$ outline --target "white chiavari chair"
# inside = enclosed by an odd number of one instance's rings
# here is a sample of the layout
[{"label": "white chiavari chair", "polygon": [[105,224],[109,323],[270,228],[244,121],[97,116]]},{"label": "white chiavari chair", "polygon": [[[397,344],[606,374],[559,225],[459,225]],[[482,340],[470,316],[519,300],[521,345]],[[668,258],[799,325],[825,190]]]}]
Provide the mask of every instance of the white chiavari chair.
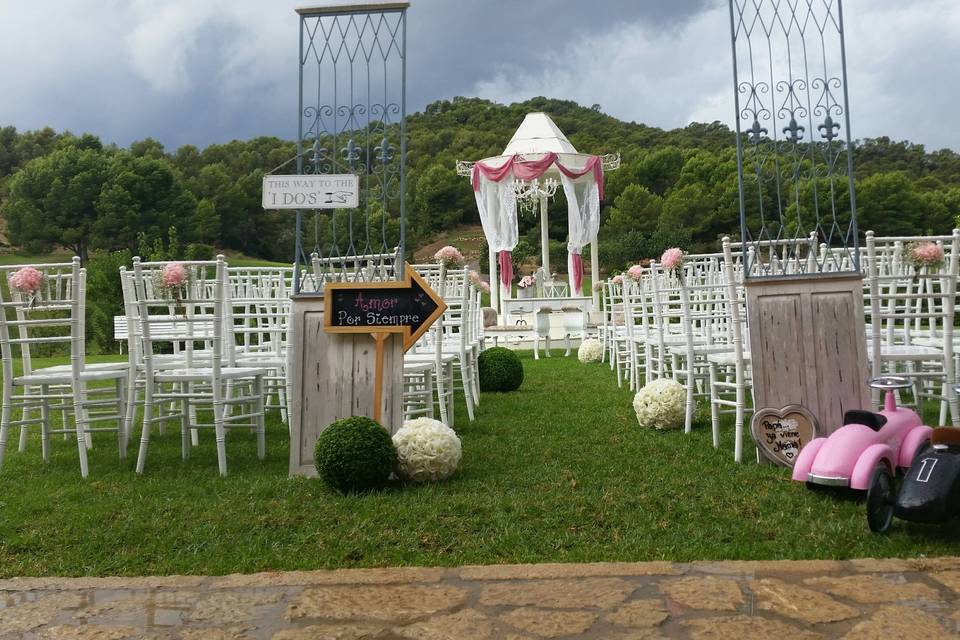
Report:
[{"label": "white chiavari chair", "polygon": [[746,392],[752,390],[751,379],[749,343],[747,339],[745,295],[742,283],[742,268],[738,263],[732,250],[730,239],[726,237],[722,240],[724,261],[725,313],[728,318],[728,340],[733,350],[708,354],[710,400],[713,443],[714,448],[719,446],[720,414],[734,413],[734,457],[736,462],[742,462],[743,436],[746,409]]},{"label": "white chiavari chair", "polygon": [[[128,373],[115,365],[97,367],[86,364],[84,340],[85,270],[81,269],[79,258],[75,257],[71,263],[22,265],[0,268],[0,350],[2,354],[3,380],[2,410],[0,414],[0,466],[3,458],[11,427],[18,426],[23,430],[30,424],[40,424],[43,461],[49,461],[51,433],[75,434],[79,454],[81,474],[85,479],[89,472],[87,454],[89,435],[94,432],[117,432],[120,459],[125,459],[126,437],[123,427],[126,410],[124,385]],[[31,348],[69,349],[71,364],[42,368],[33,368]],[[9,285],[10,276],[27,266],[43,274],[41,286],[37,294],[26,294]],[[53,428],[50,411],[60,410],[65,417],[71,410],[75,419],[72,428],[66,420],[61,428]],[[18,349],[22,364],[22,373],[15,376],[13,368],[14,348]],[[91,383],[112,383],[113,389],[93,389]],[[22,412],[19,420],[12,420],[15,407]],[[112,426],[93,426],[104,422],[116,424]]]},{"label": "white chiavari chair", "polygon": [[[937,399],[949,409],[951,424],[960,427],[960,413],[955,389],[956,374],[954,330],[960,230],[955,230],[950,236],[920,236],[884,238],[882,243],[899,242],[906,246],[912,242],[932,242],[940,244],[944,252],[944,262],[939,268],[925,267],[916,269],[904,259],[897,263],[884,263],[877,249],[877,239],[869,230],[866,235],[867,262],[870,297],[869,315],[870,321],[869,353],[873,378],[885,373],[899,373],[914,381],[914,394],[918,410],[922,410],[922,398]],[[941,420],[946,421],[945,411],[941,407]]]},{"label": "white chiavari chair", "polygon": [[[194,276],[182,287],[178,288],[179,298],[173,302],[153,284],[167,263],[133,261],[133,284],[139,316],[144,376],[144,393],[142,431],[136,471],[143,474],[152,424],[178,419],[181,426],[182,457],[187,460],[190,452],[189,431],[210,428],[215,432],[219,473],[225,477],[227,470],[225,441],[227,428],[252,428],[256,431],[258,458],[265,457],[265,441],[263,368],[230,366],[226,345],[233,342],[232,324],[224,321],[228,301],[226,297],[226,263],[221,255],[216,261],[180,262]],[[183,343],[182,362],[174,366],[158,357],[159,352],[175,343]],[[191,408],[209,407],[213,422],[203,423],[191,418]],[[180,327],[179,335],[155,334],[153,328],[167,325],[172,321]],[[176,403],[180,411],[170,414],[155,414],[155,405]],[[202,354],[194,354],[194,343],[206,343],[211,346]],[[234,405],[241,406],[240,413],[229,412],[225,408]]]}]

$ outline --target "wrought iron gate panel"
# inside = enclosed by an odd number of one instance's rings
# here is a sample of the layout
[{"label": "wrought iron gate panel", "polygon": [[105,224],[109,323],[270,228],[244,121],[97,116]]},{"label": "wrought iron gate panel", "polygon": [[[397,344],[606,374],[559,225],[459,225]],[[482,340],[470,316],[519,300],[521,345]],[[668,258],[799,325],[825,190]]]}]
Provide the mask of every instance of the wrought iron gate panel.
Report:
[{"label": "wrought iron gate panel", "polygon": [[749,278],[859,271],[858,241],[842,8],[842,0],[729,0],[734,73],[740,215],[745,265],[744,274]]},{"label": "wrought iron gate panel", "polygon": [[[302,213],[298,211],[296,235],[297,291],[319,291],[330,280],[384,280],[399,277],[404,253],[405,226],[406,132],[406,1],[347,6],[300,9],[298,143],[297,174],[357,174],[360,182],[359,209],[312,211],[312,219],[305,230]],[[299,276],[302,263],[312,265],[302,280]],[[303,245],[313,242],[309,257]]]}]

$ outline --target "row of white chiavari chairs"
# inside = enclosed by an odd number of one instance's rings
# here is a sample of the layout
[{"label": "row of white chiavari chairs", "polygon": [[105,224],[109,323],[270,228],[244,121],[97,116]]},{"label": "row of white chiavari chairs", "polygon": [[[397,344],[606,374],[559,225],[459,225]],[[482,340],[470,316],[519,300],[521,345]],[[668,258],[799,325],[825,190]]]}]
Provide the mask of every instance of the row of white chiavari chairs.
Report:
[{"label": "row of white chiavari chairs", "polygon": [[[616,372],[618,385],[628,384],[633,391],[652,380],[668,375],[685,385],[687,392],[685,430],[689,431],[699,398],[709,397],[715,447],[719,440],[719,414],[735,413],[735,459],[741,461],[744,423],[748,408],[746,396],[751,390],[750,352],[746,318],[743,245],[723,239],[723,253],[686,256],[682,278],[665,272],[653,261],[636,283],[624,275],[602,283],[603,309],[600,332],[610,368]],[[953,387],[960,371],[960,339],[953,327],[956,298],[958,235],[956,231],[950,236],[876,238],[870,231],[859,261],[863,270],[869,356],[873,375],[896,372],[914,379],[914,397],[940,402],[940,423],[958,424],[957,399]],[[812,236],[794,241],[788,249],[776,242],[748,244],[746,260],[754,274],[794,273],[852,269],[852,252],[823,246]],[[938,269],[915,269],[904,256],[910,242],[935,242],[943,248],[944,262]]]},{"label": "row of white chiavari chairs", "polygon": [[445,301],[447,308],[443,315],[404,357],[405,390],[404,411],[407,418],[423,415],[434,417],[434,393],[441,421],[452,427],[454,419],[453,410],[454,391],[459,390],[463,392],[469,420],[474,420],[476,407],[480,402],[478,362],[484,339],[480,293],[472,284],[467,269],[450,269],[438,264],[421,264],[412,266]]},{"label": "row of white chiavari chairs", "polygon": [[[264,454],[264,414],[272,398],[286,420],[287,383],[286,343],[293,275],[291,268],[229,267],[221,256],[213,262],[179,262],[189,274],[186,285],[174,297],[159,283],[165,263],[134,260],[134,267],[120,269],[126,315],[114,325],[123,326],[122,337],[127,343],[128,362],[86,365],[84,345],[85,275],[78,262],[59,265],[34,265],[47,275],[41,303],[28,306],[18,292],[5,291],[4,309],[15,308],[16,321],[4,322],[0,332],[4,348],[4,407],[0,443],[0,465],[10,429],[21,427],[21,448],[26,447],[28,426],[40,424],[45,459],[49,458],[49,433],[77,434],[81,446],[81,472],[87,476],[86,450],[91,444],[92,423],[115,421],[122,457],[140,408],[142,412],[141,437],[136,471],[144,471],[152,429],[174,422],[181,426],[183,458],[188,457],[201,429],[214,430],[220,472],[226,474],[226,432],[233,427],[249,428],[256,432],[259,456]],[[463,390],[470,420],[479,401],[477,360],[483,347],[483,326],[479,292],[471,285],[467,270],[446,270],[436,265],[420,265],[425,276],[443,296],[449,308],[409,355],[407,369],[419,369],[420,402],[405,402],[405,413],[433,415],[435,392],[442,419],[452,424],[454,390]],[[78,372],[70,365],[33,369],[30,346],[55,343],[49,330],[56,325],[64,330],[55,340],[71,346],[71,363],[80,363]],[[113,397],[100,388],[90,389],[86,381],[115,381]],[[19,348],[24,375],[13,376],[13,349]],[[52,429],[51,411],[63,411],[63,429]],[[368,259],[350,280],[366,280],[371,263]],[[391,270],[397,256],[389,255],[373,267]],[[313,278],[327,268],[315,260]],[[66,313],[59,320],[46,319],[54,310]],[[79,415],[69,427],[68,412]],[[13,409],[20,410],[22,418],[14,420]],[[25,265],[3,270],[8,275]],[[338,280],[335,273],[323,281]]]}]

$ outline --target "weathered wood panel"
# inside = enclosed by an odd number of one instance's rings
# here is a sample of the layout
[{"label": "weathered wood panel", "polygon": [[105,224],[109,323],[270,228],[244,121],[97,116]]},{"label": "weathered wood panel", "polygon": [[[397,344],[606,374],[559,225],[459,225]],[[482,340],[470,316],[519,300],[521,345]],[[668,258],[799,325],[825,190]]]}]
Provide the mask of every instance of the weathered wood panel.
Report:
[{"label": "weathered wood panel", "polygon": [[[375,366],[375,342],[369,334],[329,334],[324,331],[323,297],[294,298],[290,326],[288,375],[291,379],[290,423],[291,427],[290,475],[314,475],[313,450],[317,438],[324,428],[335,420],[353,415],[373,416]],[[383,396],[381,409],[382,423],[392,434],[402,425],[402,340],[399,334],[390,336],[385,343]]]},{"label": "weathered wood panel", "polygon": [[866,341],[862,300],[862,278],[854,273],[810,278],[788,278],[748,282],[746,286],[755,407],[781,407],[795,403],[805,406],[818,418],[822,433],[830,433],[840,425],[846,409],[871,407],[870,396],[866,382],[868,375]]}]

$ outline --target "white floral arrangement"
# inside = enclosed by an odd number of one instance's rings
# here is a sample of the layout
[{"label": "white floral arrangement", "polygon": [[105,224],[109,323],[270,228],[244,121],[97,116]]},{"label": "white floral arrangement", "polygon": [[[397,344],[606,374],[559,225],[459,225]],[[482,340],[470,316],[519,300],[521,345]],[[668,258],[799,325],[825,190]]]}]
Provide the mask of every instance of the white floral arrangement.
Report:
[{"label": "white floral arrangement", "polygon": [[457,469],[462,456],[461,441],[454,431],[438,420],[424,417],[406,421],[392,437],[397,453],[401,475],[415,482],[421,482],[441,480],[450,477]]},{"label": "white floral arrangement", "polygon": [[686,389],[674,379],[660,378],[645,385],[635,396],[633,404],[640,427],[662,430],[678,429],[683,426],[685,417]]},{"label": "white floral arrangement", "polygon": [[599,340],[592,338],[588,338],[582,342],[578,350],[578,358],[581,363],[593,363],[600,362],[603,356],[604,350],[603,344]]}]

